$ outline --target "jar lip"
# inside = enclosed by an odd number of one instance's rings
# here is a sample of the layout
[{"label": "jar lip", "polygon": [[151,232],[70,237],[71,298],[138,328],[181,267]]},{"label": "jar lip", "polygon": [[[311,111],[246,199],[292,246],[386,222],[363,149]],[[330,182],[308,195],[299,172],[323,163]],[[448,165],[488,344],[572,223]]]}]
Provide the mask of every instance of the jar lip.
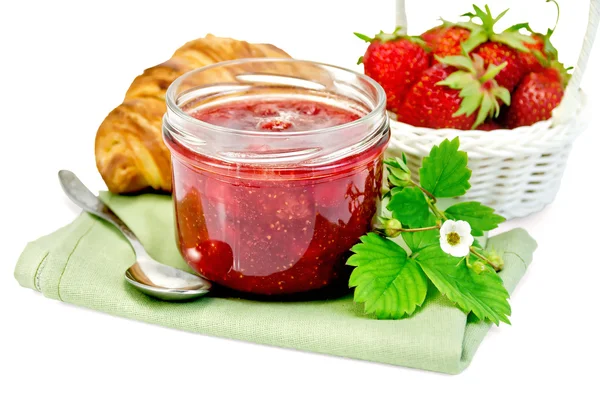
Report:
[{"label": "jar lip", "polygon": [[323,128],[299,131],[283,132],[278,132],[276,136],[283,137],[288,137],[322,134],[352,127],[371,120],[383,114],[385,115],[386,101],[386,95],[384,89],[375,80],[364,74],[345,68],[325,63],[298,59],[284,58],[243,58],[234,60],[224,61],[199,68],[189,71],[177,78],[167,89],[166,96],[167,111],[172,113],[177,117],[182,118],[185,122],[220,133],[226,134],[252,136],[274,136],[270,132],[236,129],[215,125],[195,118],[183,110],[177,105],[176,90],[185,79],[189,76],[196,73],[220,67],[234,66],[239,64],[260,63],[271,63],[308,64],[330,68],[353,74],[358,78],[365,81],[375,88],[377,97],[377,103],[375,107],[366,114],[355,120],[344,124]]}]

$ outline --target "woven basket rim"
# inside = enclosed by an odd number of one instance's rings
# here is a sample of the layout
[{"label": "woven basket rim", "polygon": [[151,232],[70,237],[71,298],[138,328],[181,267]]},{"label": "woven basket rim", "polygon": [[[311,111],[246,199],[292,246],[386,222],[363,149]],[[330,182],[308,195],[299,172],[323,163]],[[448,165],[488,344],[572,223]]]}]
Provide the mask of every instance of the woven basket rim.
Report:
[{"label": "woven basket rim", "polygon": [[[476,135],[483,138],[493,134],[497,135],[500,134],[520,135],[529,133],[535,130],[540,126],[547,126],[548,129],[552,128],[552,118],[547,120],[541,121],[529,126],[523,126],[512,129],[501,128],[492,131],[472,130],[461,130],[450,128],[433,129],[431,128],[415,126],[398,121],[394,113],[389,111],[390,119],[390,123],[407,126],[408,127],[416,132],[420,132],[424,134],[429,134],[433,132],[439,135],[443,135],[454,136],[458,134]],[[588,98],[584,91],[580,91],[579,94],[577,112],[576,116],[568,120],[569,123],[573,119],[586,119],[589,112],[589,107]]]},{"label": "woven basket rim", "polygon": [[[394,115],[390,113],[390,125],[393,132],[392,141],[407,140],[417,140],[425,146],[429,147],[434,144],[438,144],[445,139],[460,138],[462,147],[466,149],[475,150],[482,152],[498,151],[502,157],[508,157],[512,154],[516,155],[537,153],[560,148],[573,142],[585,127],[590,112],[586,95],[580,91],[576,115],[561,123],[553,124],[553,119],[538,122],[530,126],[524,126],[513,129],[500,129],[492,131],[445,129],[434,129],[423,127],[418,127],[395,120]],[[483,152],[481,156],[492,156]]]}]

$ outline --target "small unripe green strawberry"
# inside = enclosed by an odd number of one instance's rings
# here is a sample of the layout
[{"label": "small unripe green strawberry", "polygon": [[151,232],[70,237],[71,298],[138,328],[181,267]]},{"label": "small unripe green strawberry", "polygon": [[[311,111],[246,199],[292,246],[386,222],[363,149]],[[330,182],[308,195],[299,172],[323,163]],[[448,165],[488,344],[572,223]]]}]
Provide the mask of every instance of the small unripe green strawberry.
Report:
[{"label": "small unripe green strawberry", "polygon": [[393,219],[387,219],[383,220],[382,225],[385,236],[390,237],[392,238],[397,237],[401,234],[400,230],[402,226],[401,222],[396,219],[391,218]]},{"label": "small unripe green strawberry", "polygon": [[473,262],[469,262],[469,266],[475,273],[480,274],[485,271],[486,271],[487,268],[485,263],[484,262],[480,260],[477,260]]},{"label": "small unripe green strawberry", "polygon": [[493,263],[497,266],[496,270],[499,271],[503,269],[504,267],[504,261],[502,255],[501,255],[494,249],[493,249],[488,252],[487,257],[488,260]]}]

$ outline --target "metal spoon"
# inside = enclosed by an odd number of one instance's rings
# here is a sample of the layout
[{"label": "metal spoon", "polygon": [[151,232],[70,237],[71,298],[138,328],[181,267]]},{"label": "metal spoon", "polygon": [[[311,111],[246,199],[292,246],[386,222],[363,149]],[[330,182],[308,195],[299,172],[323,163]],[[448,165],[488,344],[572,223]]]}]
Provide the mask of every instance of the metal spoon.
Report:
[{"label": "metal spoon", "polygon": [[125,273],[125,279],[132,285],[147,295],[166,301],[176,301],[194,299],[202,296],[209,292],[211,286],[210,282],[200,277],[160,263],[151,258],[135,235],[119,217],[113,212],[80,181],[73,172],[66,170],[61,170],[58,174],[61,185],[67,196],[82,209],[111,223],[119,229],[129,242],[136,255],[136,261]]}]

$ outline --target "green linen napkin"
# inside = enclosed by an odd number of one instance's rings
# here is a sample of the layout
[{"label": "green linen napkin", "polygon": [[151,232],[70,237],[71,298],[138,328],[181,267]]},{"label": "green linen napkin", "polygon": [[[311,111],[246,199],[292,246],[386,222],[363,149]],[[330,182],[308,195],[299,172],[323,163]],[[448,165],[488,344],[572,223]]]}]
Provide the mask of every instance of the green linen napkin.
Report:
[{"label": "green linen napkin", "polygon": [[[300,302],[262,302],[231,298],[207,298],[185,303],[167,303],[147,297],[127,284],[122,274],[134,261],[133,252],[126,241],[113,226],[84,212],[72,223],[27,245],[16,266],[15,277],[21,285],[41,292],[47,297],[116,315],[193,332],[283,347],[455,374],[467,367],[490,326],[483,322],[475,322],[434,289],[424,306],[412,317],[401,320],[374,320],[363,315],[361,306],[354,303],[350,295],[338,299]],[[172,203],[171,197],[149,194],[133,197],[118,196],[104,193],[100,197],[133,229],[155,260],[183,269],[189,269],[178,252],[175,244]],[[535,241],[521,228],[489,239],[489,244],[505,252],[505,269],[500,273],[508,289],[512,291],[526,270],[536,246]],[[511,332],[507,326],[502,332]]]}]

